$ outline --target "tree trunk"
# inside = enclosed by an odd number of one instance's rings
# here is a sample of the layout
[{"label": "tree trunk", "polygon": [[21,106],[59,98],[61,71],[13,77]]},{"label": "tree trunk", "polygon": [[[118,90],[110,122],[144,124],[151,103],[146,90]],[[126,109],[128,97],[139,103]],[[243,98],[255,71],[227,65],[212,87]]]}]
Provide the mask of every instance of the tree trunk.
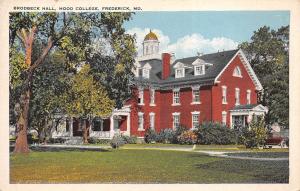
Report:
[{"label": "tree trunk", "polygon": [[86,118],[84,121],[84,126],[83,124],[84,129],[83,130],[83,140],[84,144],[88,144],[89,130],[90,124],[87,120]]},{"label": "tree trunk", "polygon": [[30,94],[30,90],[27,90],[24,99],[24,106],[22,107],[22,111],[17,124],[18,132],[15,146],[14,153],[29,153],[29,149],[28,145],[27,136],[28,123],[29,115],[29,106]]}]

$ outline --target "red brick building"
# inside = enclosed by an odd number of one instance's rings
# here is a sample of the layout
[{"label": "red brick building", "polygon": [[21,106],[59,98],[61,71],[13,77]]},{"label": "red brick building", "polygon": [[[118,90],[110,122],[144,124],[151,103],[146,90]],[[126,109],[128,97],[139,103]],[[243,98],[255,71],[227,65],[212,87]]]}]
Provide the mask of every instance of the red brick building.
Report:
[{"label": "red brick building", "polygon": [[[151,128],[158,132],[166,128],[177,128],[180,124],[190,128],[194,128],[204,121],[210,121],[222,123],[230,128],[241,125],[245,125],[251,121],[253,115],[262,115],[268,110],[263,106],[257,104],[257,93],[263,90],[262,86],[246,58],[242,50],[233,50],[214,53],[179,59],[176,60],[174,56],[168,53],[159,54],[159,41],[156,35],[151,31],[145,36],[143,44],[143,55],[136,60],[134,72],[136,77],[132,91],[133,95],[132,99],[128,100],[123,108],[113,112],[110,118],[95,120],[90,131],[90,137],[107,138],[111,138],[116,132],[143,137],[146,129]],[[80,124],[74,124],[74,119],[65,124],[69,126],[70,136],[74,136],[76,131],[80,130]]]}]

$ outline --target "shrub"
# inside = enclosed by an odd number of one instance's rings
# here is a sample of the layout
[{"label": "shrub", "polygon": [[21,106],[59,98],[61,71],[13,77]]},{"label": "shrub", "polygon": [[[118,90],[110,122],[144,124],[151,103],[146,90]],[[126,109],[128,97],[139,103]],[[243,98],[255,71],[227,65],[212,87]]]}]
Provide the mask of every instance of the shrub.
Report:
[{"label": "shrub", "polygon": [[175,136],[175,131],[171,129],[167,128],[168,129],[163,129],[158,135],[158,137],[157,142],[166,143],[170,143],[174,142]]},{"label": "shrub", "polygon": [[175,129],[174,138],[172,142],[173,143],[179,143],[178,141],[178,137],[184,132],[189,130],[188,129],[186,126],[182,125],[179,126],[179,127]]},{"label": "shrub", "polygon": [[109,139],[99,139],[94,137],[90,137],[89,139],[88,137],[88,143],[91,144],[110,144],[111,140]]},{"label": "shrub", "polygon": [[123,141],[124,139],[125,144],[136,144],[137,142],[137,137],[136,136],[132,136],[122,135]]},{"label": "shrub", "polygon": [[115,134],[112,139],[110,143],[112,148],[115,148],[116,149],[125,144],[125,142],[123,138],[120,134]]},{"label": "shrub", "polygon": [[50,138],[49,140],[50,141],[48,142],[53,144],[57,143],[61,144],[65,142],[65,139],[63,138]]},{"label": "shrub", "polygon": [[195,130],[195,132],[197,136],[197,142],[201,144],[217,144],[221,145],[232,144],[236,143],[236,138],[235,131],[226,127],[226,126],[220,124],[220,123],[207,122],[202,124]]},{"label": "shrub", "polygon": [[148,143],[157,142],[158,140],[158,134],[152,129],[148,128],[145,133],[144,139],[146,143]]},{"label": "shrub", "polygon": [[191,131],[184,131],[177,139],[179,144],[196,144],[197,140],[197,136],[195,132]]},{"label": "shrub", "polygon": [[259,117],[255,120],[251,120],[253,121],[249,124],[249,128],[247,127],[246,127],[242,129],[241,138],[241,142],[248,148],[258,147],[264,145],[267,137],[267,128],[265,128],[265,126],[264,119],[261,117]]}]

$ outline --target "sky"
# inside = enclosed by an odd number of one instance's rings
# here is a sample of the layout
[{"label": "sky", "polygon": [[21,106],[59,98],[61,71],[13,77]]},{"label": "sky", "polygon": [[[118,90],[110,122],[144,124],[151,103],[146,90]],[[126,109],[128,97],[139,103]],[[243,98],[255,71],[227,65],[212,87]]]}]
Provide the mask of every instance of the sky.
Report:
[{"label": "sky", "polygon": [[179,58],[191,56],[195,56],[197,52],[206,53],[210,53],[225,50],[229,50],[237,48],[238,44],[245,41],[249,41],[254,31],[265,25],[270,27],[272,29],[277,29],[283,26],[289,25],[290,16],[289,11],[199,11],[195,12],[178,11],[176,12],[138,12],[134,14],[132,20],[125,23],[125,28],[128,34],[136,34],[138,51],[141,55],[142,48],[141,44],[146,34],[151,30],[156,33],[159,39],[161,52],[173,52]]}]

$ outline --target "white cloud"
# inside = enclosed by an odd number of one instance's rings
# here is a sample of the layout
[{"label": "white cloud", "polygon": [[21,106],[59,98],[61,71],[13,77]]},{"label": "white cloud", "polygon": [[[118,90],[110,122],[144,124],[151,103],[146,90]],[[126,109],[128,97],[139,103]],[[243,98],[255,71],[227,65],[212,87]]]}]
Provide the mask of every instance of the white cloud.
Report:
[{"label": "white cloud", "polygon": [[[160,42],[160,48],[161,52],[174,52],[177,58],[179,58],[197,55],[197,52],[206,53],[210,53],[219,51],[234,49],[238,47],[238,43],[231,39],[223,37],[217,37],[210,39],[204,37],[198,33],[194,33],[190,35],[183,36],[183,37],[178,39],[175,43],[170,43],[170,40],[168,36],[164,34],[161,30],[156,29],[152,29],[153,32],[156,33]],[[139,55],[143,54],[142,53],[142,43],[146,34],[151,30],[148,28],[143,29],[139,28],[133,28],[127,31],[130,34],[136,34],[137,46]]]}]

